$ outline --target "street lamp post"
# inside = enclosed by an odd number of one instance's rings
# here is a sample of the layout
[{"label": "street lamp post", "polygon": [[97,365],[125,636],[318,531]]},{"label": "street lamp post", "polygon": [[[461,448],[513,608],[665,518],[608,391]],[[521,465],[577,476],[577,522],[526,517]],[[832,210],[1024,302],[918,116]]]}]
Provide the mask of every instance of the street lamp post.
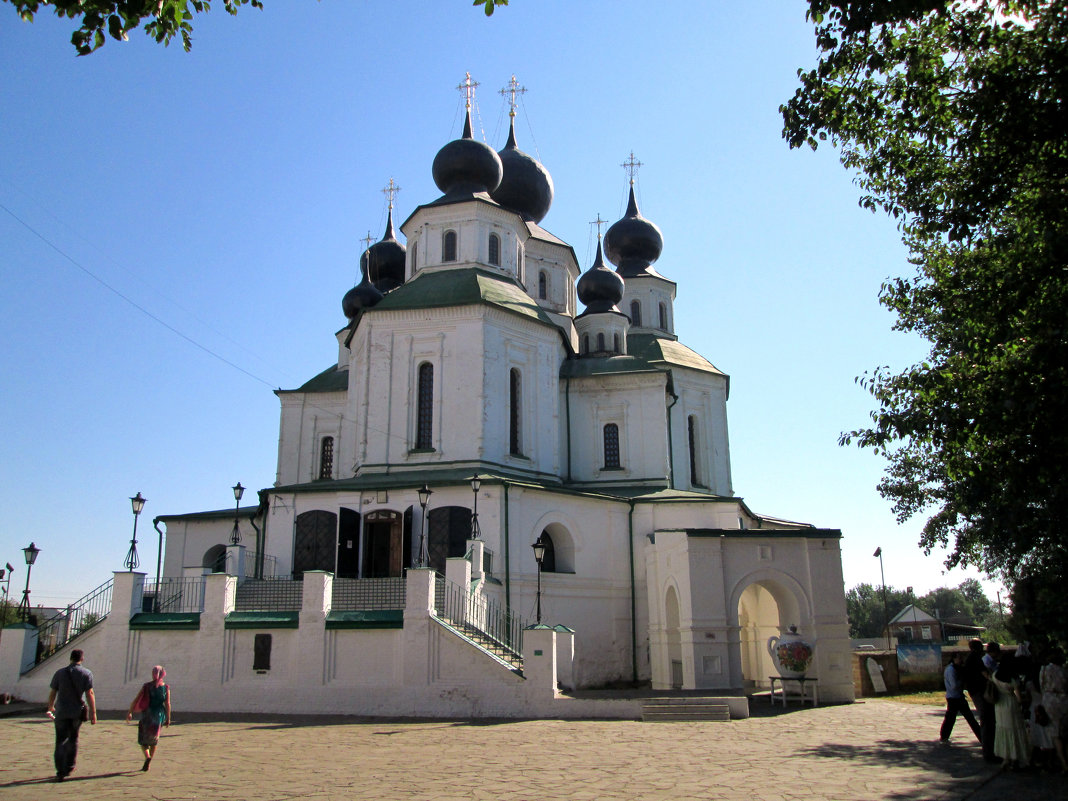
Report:
[{"label": "street lamp post", "polygon": [[237,546],[240,542],[241,537],[239,527],[239,509],[240,501],[243,495],[245,489],[239,481],[232,489],[235,497],[235,512],[234,525],[230,539],[231,544]]},{"label": "street lamp post", "polygon": [[884,611],[884,622],[886,630],[887,651],[891,650],[888,608],[885,579],[885,575],[883,565],[882,550],[880,545],[872,555],[879,558],[880,562],[880,569],[882,585],[882,592]]},{"label": "street lamp post", "polygon": [[425,482],[423,486],[418,492],[418,497],[420,505],[422,509],[422,518],[420,530],[419,555],[419,567],[427,567],[428,557],[426,549],[426,538],[427,514],[426,510],[432,491]]},{"label": "street lamp post", "polygon": [[3,585],[3,605],[2,607],[3,613],[0,617],[0,630],[6,624],[9,605],[9,592],[10,584],[14,568],[10,563],[6,563],[6,569],[0,569],[0,581]]},{"label": "street lamp post", "polygon": [[541,625],[541,579],[542,567],[546,549],[546,543],[540,538],[532,545],[537,566],[537,582],[536,605],[536,623]]},{"label": "street lamp post", "polygon": [[130,548],[124,561],[129,573],[139,566],[139,560],[136,549],[137,541],[137,524],[139,516],[144,506],[146,500],[139,491],[136,496],[130,498],[132,510],[134,517],[133,533]]},{"label": "street lamp post", "polygon": [[470,478],[470,483],[474,497],[473,502],[473,507],[471,523],[471,539],[479,539],[481,538],[478,520],[478,512],[477,508],[478,496],[481,480],[477,473]]},{"label": "street lamp post", "polygon": [[22,600],[19,606],[20,616],[23,622],[27,622],[29,616],[30,602],[29,604],[30,589],[29,589],[31,569],[40,551],[32,541],[29,546],[23,549],[27,566],[27,577]]}]

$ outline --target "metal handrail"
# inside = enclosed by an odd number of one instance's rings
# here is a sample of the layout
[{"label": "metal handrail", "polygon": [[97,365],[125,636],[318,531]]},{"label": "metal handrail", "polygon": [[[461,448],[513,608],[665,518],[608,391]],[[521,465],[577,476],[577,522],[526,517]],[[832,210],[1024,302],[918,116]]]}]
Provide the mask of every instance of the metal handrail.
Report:
[{"label": "metal handrail", "polygon": [[514,666],[522,666],[522,638],[526,622],[509,608],[495,601],[471,593],[438,574],[436,578],[435,595],[435,615],[454,626],[466,635]]},{"label": "metal handrail", "polygon": [[141,605],[145,612],[173,613],[204,612],[205,576],[196,576],[183,578],[177,577],[161,578],[158,589],[154,582],[146,582],[143,589],[143,596],[152,595],[152,602],[149,606],[142,601]]},{"label": "metal handrail", "polygon": [[54,616],[38,626],[38,642],[35,664],[39,664],[60,649],[104,620],[111,611],[111,600],[114,578],[107,581],[67,607],[65,611]]}]

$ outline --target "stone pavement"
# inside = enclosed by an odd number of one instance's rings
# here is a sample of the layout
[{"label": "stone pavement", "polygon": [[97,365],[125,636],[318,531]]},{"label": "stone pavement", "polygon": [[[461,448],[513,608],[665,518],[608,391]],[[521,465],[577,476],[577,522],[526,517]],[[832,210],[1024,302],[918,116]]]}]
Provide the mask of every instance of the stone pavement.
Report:
[{"label": "stone pavement", "polygon": [[880,699],[840,706],[771,711],[763,699],[753,702],[754,718],[729,722],[646,723],[619,721],[406,721],[305,718],[200,717],[175,713],[175,725],[166,729],[150,772],[142,773],[135,727],[114,718],[83,726],[78,767],[66,783],[53,784],[51,764],[53,725],[40,715],[0,718],[0,800],[9,801],[52,799],[222,800],[345,799],[508,799],[540,801],[555,799],[737,799],[746,801],[857,800],[1061,801],[1068,798],[1068,777],[1039,774],[1007,774],[983,762],[971,732],[959,721],[950,747],[937,743],[941,709]]}]

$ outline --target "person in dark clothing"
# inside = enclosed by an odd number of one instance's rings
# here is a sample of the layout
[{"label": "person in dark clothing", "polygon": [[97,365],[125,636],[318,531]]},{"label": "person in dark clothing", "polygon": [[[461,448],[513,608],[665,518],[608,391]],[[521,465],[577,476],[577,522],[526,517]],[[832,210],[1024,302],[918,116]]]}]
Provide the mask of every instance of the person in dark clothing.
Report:
[{"label": "person in dark clothing", "polygon": [[944,672],[946,711],[940,732],[940,741],[945,744],[949,743],[953,727],[958,714],[963,716],[978,740],[982,743],[981,730],[964,696],[963,670],[960,652],[954,652]]},{"label": "person in dark clothing", "polygon": [[996,761],[993,751],[993,743],[995,731],[995,720],[994,705],[986,702],[984,696],[987,683],[987,669],[983,662],[984,648],[983,643],[978,639],[972,639],[969,643],[969,652],[963,664],[964,685],[978,714],[981,733],[980,739],[984,758],[991,762]]},{"label": "person in dark clothing", "polygon": [[54,718],[56,738],[54,756],[57,781],[63,781],[72,771],[76,763],[79,728],[84,719],[95,725],[97,717],[92,673],[81,664],[84,657],[83,650],[76,649],[71,652],[69,665],[57,671],[51,680],[47,711],[49,715]]}]

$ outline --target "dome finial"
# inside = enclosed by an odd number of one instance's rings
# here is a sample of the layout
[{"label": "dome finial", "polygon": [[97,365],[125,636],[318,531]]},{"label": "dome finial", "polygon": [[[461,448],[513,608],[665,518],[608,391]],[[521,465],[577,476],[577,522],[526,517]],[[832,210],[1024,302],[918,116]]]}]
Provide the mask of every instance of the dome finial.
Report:
[{"label": "dome finial", "polygon": [[638,169],[643,166],[642,162],[636,160],[633,151],[631,151],[627,159],[619,166],[622,166],[628,174],[630,187],[633,187],[635,183],[635,179]]},{"label": "dome finial", "polygon": [[465,96],[465,120],[463,133],[460,139],[473,139],[471,114],[475,88],[480,85],[478,81],[473,81],[469,72],[465,72],[465,80],[455,87]]},{"label": "dome finial", "polygon": [[510,80],[504,89],[499,90],[499,94],[503,96],[509,96],[509,116],[514,119],[516,115],[517,104],[517,95],[523,94],[527,91],[525,87],[521,87],[518,83],[515,75],[513,73]]},{"label": "dome finial", "polygon": [[385,232],[383,236],[383,240],[396,240],[392,218],[392,213],[395,196],[401,191],[401,187],[395,184],[393,177],[390,177],[388,186],[380,190],[388,197],[388,208],[386,228]]},{"label": "dome finial", "polygon": [[642,165],[631,152],[627,160],[621,164],[628,173],[630,186],[629,190],[628,207],[624,217],[612,225],[605,234],[604,249],[606,258],[618,267],[619,272],[625,279],[646,273],[653,262],[659,258],[663,247],[663,239],[658,227],[642,216],[637,206],[634,186],[637,169]]}]

